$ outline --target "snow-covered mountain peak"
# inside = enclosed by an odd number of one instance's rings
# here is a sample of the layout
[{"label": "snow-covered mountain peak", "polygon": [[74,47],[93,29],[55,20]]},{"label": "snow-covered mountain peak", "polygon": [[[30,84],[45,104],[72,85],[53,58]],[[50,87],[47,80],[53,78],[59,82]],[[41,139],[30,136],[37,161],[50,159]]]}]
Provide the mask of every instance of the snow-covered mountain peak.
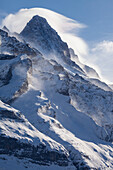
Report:
[{"label": "snow-covered mountain peak", "polygon": [[55,52],[62,56],[70,57],[70,56],[67,44],[62,41],[60,37],[57,33],[48,23],[46,19],[37,15],[36,15],[29,21],[23,30],[20,34],[25,40],[32,44],[36,47],[41,50],[43,50],[43,52],[47,52],[51,53]]},{"label": "snow-covered mountain peak", "polygon": [[[47,20],[37,15],[29,21],[23,30],[20,35],[23,40],[19,41],[16,37],[10,35],[6,31],[0,30],[1,40],[0,69],[0,101],[0,127],[0,152],[6,159],[6,155],[14,156],[17,161],[20,157],[21,161],[25,160],[33,167],[38,164],[40,170],[45,169],[44,166],[49,165],[49,169],[68,170],[83,169],[113,169],[113,144],[113,93],[110,87],[99,80],[99,77],[95,70],[83,64],[79,61],[79,57],[75,54],[73,49],[69,49],[67,44],[63,41],[54,29],[48,24]],[[94,79],[88,77],[93,74]],[[0,155],[0,164],[3,161]],[[12,147],[9,143],[13,143]],[[11,167],[10,169],[15,169]]]}]

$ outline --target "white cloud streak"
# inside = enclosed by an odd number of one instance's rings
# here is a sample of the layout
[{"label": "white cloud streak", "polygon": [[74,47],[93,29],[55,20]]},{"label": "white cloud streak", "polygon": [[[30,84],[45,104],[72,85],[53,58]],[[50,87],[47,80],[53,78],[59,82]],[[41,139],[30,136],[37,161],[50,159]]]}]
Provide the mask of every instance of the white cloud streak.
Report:
[{"label": "white cloud streak", "polygon": [[89,46],[88,45],[82,38],[78,36],[79,31],[87,26],[55,12],[51,11],[47,9],[37,8],[32,8],[30,9],[22,9],[15,14],[11,14],[9,15],[3,20],[2,25],[2,26],[5,25],[10,31],[20,33],[30,19],[35,15],[39,15],[47,19],[48,23],[56,30],[61,37],[63,41],[67,42],[68,46],[74,49],[75,52],[83,62],[92,66],[100,73],[101,73],[102,78],[103,78],[109,81],[109,82],[113,82],[112,74],[113,70],[113,42],[111,41],[105,41],[95,44],[95,46],[89,50]]},{"label": "white cloud streak", "polygon": [[98,67],[101,72],[101,76],[105,81],[109,83],[113,83],[113,41],[104,41],[100,42],[96,44],[95,45],[90,51],[90,56],[91,56],[90,60],[88,56],[88,61],[89,59],[91,64],[91,62],[93,63],[98,66]]},{"label": "white cloud streak", "polygon": [[47,9],[37,8],[32,8],[30,9],[22,9],[18,12],[15,14],[11,14],[9,15],[3,20],[2,25],[5,25],[10,31],[20,33],[25,26],[28,21],[35,15],[39,15],[47,19],[48,23],[56,30],[61,37],[63,41],[67,42],[70,48],[71,46],[75,51],[75,53],[81,57],[87,54],[88,50],[88,46],[87,45],[82,38],[81,39],[78,35],[79,30],[84,28],[87,26],[85,25],[80,23],[55,12],[51,11]]}]

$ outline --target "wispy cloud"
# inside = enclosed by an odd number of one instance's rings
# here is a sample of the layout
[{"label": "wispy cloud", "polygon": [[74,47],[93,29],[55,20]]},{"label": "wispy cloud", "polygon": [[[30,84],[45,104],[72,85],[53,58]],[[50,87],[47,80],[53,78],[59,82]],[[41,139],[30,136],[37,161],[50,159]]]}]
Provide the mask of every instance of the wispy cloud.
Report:
[{"label": "wispy cloud", "polygon": [[112,74],[113,70],[113,42],[111,41],[105,41],[97,43],[92,47],[90,49],[90,45],[87,44],[79,35],[79,31],[87,27],[85,24],[79,23],[79,22],[66,17],[62,15],[47,9],[37,8],[33,8],[29,9],[22,9],[15,14],[10,14],[3,20],[2,25],[4,25],[11,31],[20,33],[25,26],[28,21],[35,15],[39,15],[47,19],[48,23],[56,30],[61,37],[63,41],[67,42],[69,47],[73,48],[75,52],[79,57],[81,61],[91,66],[96,69],[99,73],[101,73],[102,78],[106,79],[111,82],[113,82]]},{"label": "wispy cloud", "polygon": [[88,56],[88,59],[90,63],[94,63],[97,67],[98,65],[98,67],[101,72],[101,77],[106,81],[109,83],[113,82],[113,41],[103,41],[101,42],[100,42],[94,45],[94,46],[90,51],[90,59]]},{"label": "wispy cloud", "polygon": [[38,8],[32,8],[30,9],[22,9],[18,12],[15,14],[11,14],[9,15],[3,20],[2,25],[5,25],[10,31],[15,32],[15,31],[19,33],[20,33],[25,26],[28,21],[35,15],[39,15],[47,19],[48,23],[56,30],[63,40],[64,41],[68,43],[69,47],[72,47],[75,51],[76,54],[80,56],[86,55],[88,50],[88,47],[86,43],[82,38],[78,36],[79,31],[87,26],[83,24],[71,19],[64,16],[55,12],[46,9]]}]

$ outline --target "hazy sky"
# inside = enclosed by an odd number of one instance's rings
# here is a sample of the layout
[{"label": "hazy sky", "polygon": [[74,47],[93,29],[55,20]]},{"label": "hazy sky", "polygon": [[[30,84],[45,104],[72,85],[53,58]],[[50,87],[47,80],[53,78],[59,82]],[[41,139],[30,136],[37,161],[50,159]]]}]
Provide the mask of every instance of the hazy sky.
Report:
[{"label": "hazy sky", "polygon": [[49,9],[65,16],[73,19],[77,21],[86,25],[88,26],[78,32],[78,36],[82,38],[86,43],[89,47],[90,52],[89,52],[84,60],[87,64],[87,61],[93,65],[95,65],[99,68],[101,72],[103,77],[111,82],[113,82],[113,75],[112,77],[113,69],[113,0],[0,0],[0,21],[1,21],[3,17],[4,17],[10,13],[13,13],[18,12],[19,9],[24,8],[29,8],[38,7]]}]

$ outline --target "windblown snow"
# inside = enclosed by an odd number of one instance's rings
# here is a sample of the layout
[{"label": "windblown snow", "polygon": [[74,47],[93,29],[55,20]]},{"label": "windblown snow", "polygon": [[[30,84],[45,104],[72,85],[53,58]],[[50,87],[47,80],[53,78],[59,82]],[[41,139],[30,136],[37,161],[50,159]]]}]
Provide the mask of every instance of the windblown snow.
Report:
[{"label": "windblown snow", "polygon": [[[92,68],[80,62],[77,51],[79,47],[74,47],[66,43],[65,30],[68,32],[76,27],[76,30],[85,26],[72,20],[66,18],[59,14],[55,14],[47,10],[39,9],[25,9],[16,14],[16,16],[10,15],[5,19],[3,23],[8,29],[0,29],[1,40],[0,69],[0,168],[8,169],[38,169],[42,170],[47,169],[51,170],[56,169],[60,170],[91,169],[113,169],[113,90],[109,85],[101,81],[97,72]],[[57,24],[51,20],[51,13],[55,18]],[[15,17],[19,19],[11,25],[9,21],[15,21]],[[78,38],[74,41],[80,41],[84,47],[84,42]],[[65,26],[68,21],[70,24],[70,28]],[[60,28],[62,19],[64,25]],[[22,16],[26,13],[26,17]],[[18,28],[16,24],[20,25]]]}]

